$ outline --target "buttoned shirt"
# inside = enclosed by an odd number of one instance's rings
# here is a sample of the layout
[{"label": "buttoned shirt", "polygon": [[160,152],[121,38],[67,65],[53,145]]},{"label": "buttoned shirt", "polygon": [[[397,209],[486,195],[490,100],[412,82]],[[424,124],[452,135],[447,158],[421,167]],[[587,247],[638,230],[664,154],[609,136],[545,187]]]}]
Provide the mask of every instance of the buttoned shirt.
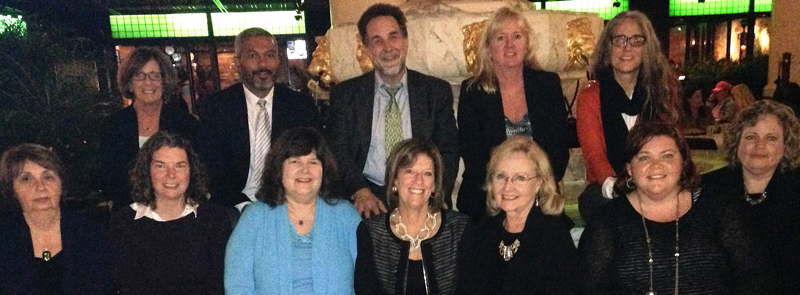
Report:
[{"label": "buttoned shirt", "polygon": [[[165,220],[159,216],[156,212],[152,210],[151,206],[149,206],[134,202],[129,206],[136,212],[134,220],[137,220],[145,217],[161,222],[165,222]],[[195,218],[197,217],[197,210],[198,204],[194,204],[194,205],[187,203],[184,210],[178,218],[181,218],[193,213]]]},{"label": "buttoned shirt", "polygon": [[[385,182],[386,164],[388,156],[385,147],[385,129],[386,113],[389,104],[390,96],[381,86],[385,84],[376,71],[375,76],[373,114],[371,138],[367,158],[363,172],[364,176],[371,182],[377,185],[383,186]],[[410,139],[412,136],[408,88],[407,77],[408,72],[406,68],[401,80],[403,87],[397,92],[395,97],[400,111],[403,130],[402,139]]]},{"label": "buttoned shirt", "polygon": [[[258,114],[260,107],[257,105],[260,98],[253,93],[245,86],[243,86],[247,108],[250,151],[250,166],[246,184],[242,192],[244,194],[252,201],[256,201],[255,195],[258,190],[260,175],[256,175],[256,170],[254,166],[255,158],[255,150],[256,142],[255,142]],[[272,126],[272,110],[274,91],[275,87],[273,87],[265,97],[266,103],[265,107],[270,119],[269,125]],[[266,161],[263,165],[267,165]]]}]

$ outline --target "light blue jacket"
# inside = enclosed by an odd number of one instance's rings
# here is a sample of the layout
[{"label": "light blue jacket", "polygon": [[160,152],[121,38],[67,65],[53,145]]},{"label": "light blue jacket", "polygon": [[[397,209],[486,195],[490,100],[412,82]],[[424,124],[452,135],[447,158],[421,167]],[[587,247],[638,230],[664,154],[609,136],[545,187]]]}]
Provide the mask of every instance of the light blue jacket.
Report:
[{"label": "light blue jacket", "polygon": [[[292,294],[292,260],[291,237],[292,231],[296,232],[288,217],[286,204],[272,208],[262,202],[256,202],[247,207],[240,219],[229,240],[226,250],[224,280],[226,295],[251,294]],[[356,231],[361,218],[353,206],[345,200],[340,200],[333,206],[318,197],[313,229],[312,254],[312,270],[313,286],[315,294],[354,294],[353,279],[357,248]]]}]

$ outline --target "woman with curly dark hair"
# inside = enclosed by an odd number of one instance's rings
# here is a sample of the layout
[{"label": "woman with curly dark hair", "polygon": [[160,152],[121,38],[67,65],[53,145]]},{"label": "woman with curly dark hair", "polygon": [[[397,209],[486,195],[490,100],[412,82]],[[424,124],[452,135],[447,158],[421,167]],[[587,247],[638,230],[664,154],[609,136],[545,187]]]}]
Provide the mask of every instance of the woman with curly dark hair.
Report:
[{"label": "woman with curly dark hair", "polygon": [[225,247],[231,232],[235,212],[231,209],[207,202],[206,176],[197,156],[188,140],[168,132],[159,132],[152,136],[142,147],[130,172],[130,180],[133,190],[133,203],[113,215],[111,222],[111,240],[115,256],[114,268],[120,294],[223,294],[223,271]]},{"label": "woman with curly dark hair", "polygon": [[267,155],[260,188],[256,195],[259,200],[245,208],[241,219],[233,233],[227,246],[225,261],[225,284],[226,294],[353,294],[353,276],[356,259],[356,229],[362,218],[350,202],[330,195],[331,187],[336,179],[337,171],[333,155],[319,132],[310,127],[299,127],[285,131],[273,145]]},{"label": "woman with curly dark hair", "polygon": [[779,286],[780,294],[797,294],[800,290],[800,255],[797,250],[800,246],[800,199],[797,194],[800,190],[800,122],[790,107],[771,100],[760,100],[745,108],[738,114],[725,131],[724,136],[725,156],[729,163],[728,167],[711,172],[703,176],[703,192],[741,205],[750,220],[748,224],[757,238],[755,239],[763,248],[768,257],[770,275],[775,281],[774,285]]}]

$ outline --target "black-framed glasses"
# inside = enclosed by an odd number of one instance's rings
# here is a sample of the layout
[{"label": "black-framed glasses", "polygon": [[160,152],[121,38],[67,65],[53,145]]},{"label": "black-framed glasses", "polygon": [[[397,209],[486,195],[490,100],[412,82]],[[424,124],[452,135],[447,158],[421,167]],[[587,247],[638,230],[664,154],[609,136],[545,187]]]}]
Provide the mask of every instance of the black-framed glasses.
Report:
[{"label": "black-framed glasses", "polygon": [[611,42],[614,46],[621,47],[626,45],[630,45],[634,47],[640,47],[644,45],[646,41],[646,37],[639,35],[634,35],[629,37],[624,35],[618,35],[611,38]]},{"label": "black-framed glasses", "polygon": [[158,72],[153,72],[147,73],[143,72],[139,72],[134,75],[133,74],[132,80],[138,81],[142,81],[146,79],[147,78],[152,81],[160,81],[164,78],[163,77],[162,73]]},{"label": "black-framed glasses", "polygon": [[535,176],[531,177],[527,177],[523,175],[518,175],[510,176],[500,173],[496,173],[492,176],[493,182],[499,185],[504,185],[510,180],[511,184],[515,185],[519,185],[528,183],[531,179],[538,178]]}]

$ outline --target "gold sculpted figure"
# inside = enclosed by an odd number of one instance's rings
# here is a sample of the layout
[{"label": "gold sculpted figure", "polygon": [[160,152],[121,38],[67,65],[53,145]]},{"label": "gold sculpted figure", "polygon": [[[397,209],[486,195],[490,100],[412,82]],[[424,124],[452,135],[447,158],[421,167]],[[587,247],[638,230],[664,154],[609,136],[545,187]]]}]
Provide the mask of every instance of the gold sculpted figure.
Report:
[{"label": "gold sculpted figure", "polygon": [[567,44],[568,52],[569,52],[567,64],[565,66],[564,71],[582,70],[587,68],[591,59],[594,54],[595,37],[591,29],[591,23],[589,19],[585,18],[578,18],[569,22],[567,26],[567,38],[568,36]]},{"label": "gold sculpted figure", "polygon": [[469,73],[473,75],[477,74],[479,65],[478,62],[479,55],[478,51],[480,47],[481,37],[485,29],[487,20],[466,25],[461,29],[464,36],[463,47],[466,63],[466,67]]},{"label": "gold sculpted figure", "polygon": [[330,62],[331,62],[329,44],[326,36],[319,36],[315,38],[317,45],[316,49],[312,55],[312,60],[309,65],[308,70],[311,75],[318,76],[320,80],[309,80],[307,86],[315,98],[322,100],[326,100],[329,98],[329,94],[328,90],[332,84],[336,82],[336,80],[332,72]]}]

